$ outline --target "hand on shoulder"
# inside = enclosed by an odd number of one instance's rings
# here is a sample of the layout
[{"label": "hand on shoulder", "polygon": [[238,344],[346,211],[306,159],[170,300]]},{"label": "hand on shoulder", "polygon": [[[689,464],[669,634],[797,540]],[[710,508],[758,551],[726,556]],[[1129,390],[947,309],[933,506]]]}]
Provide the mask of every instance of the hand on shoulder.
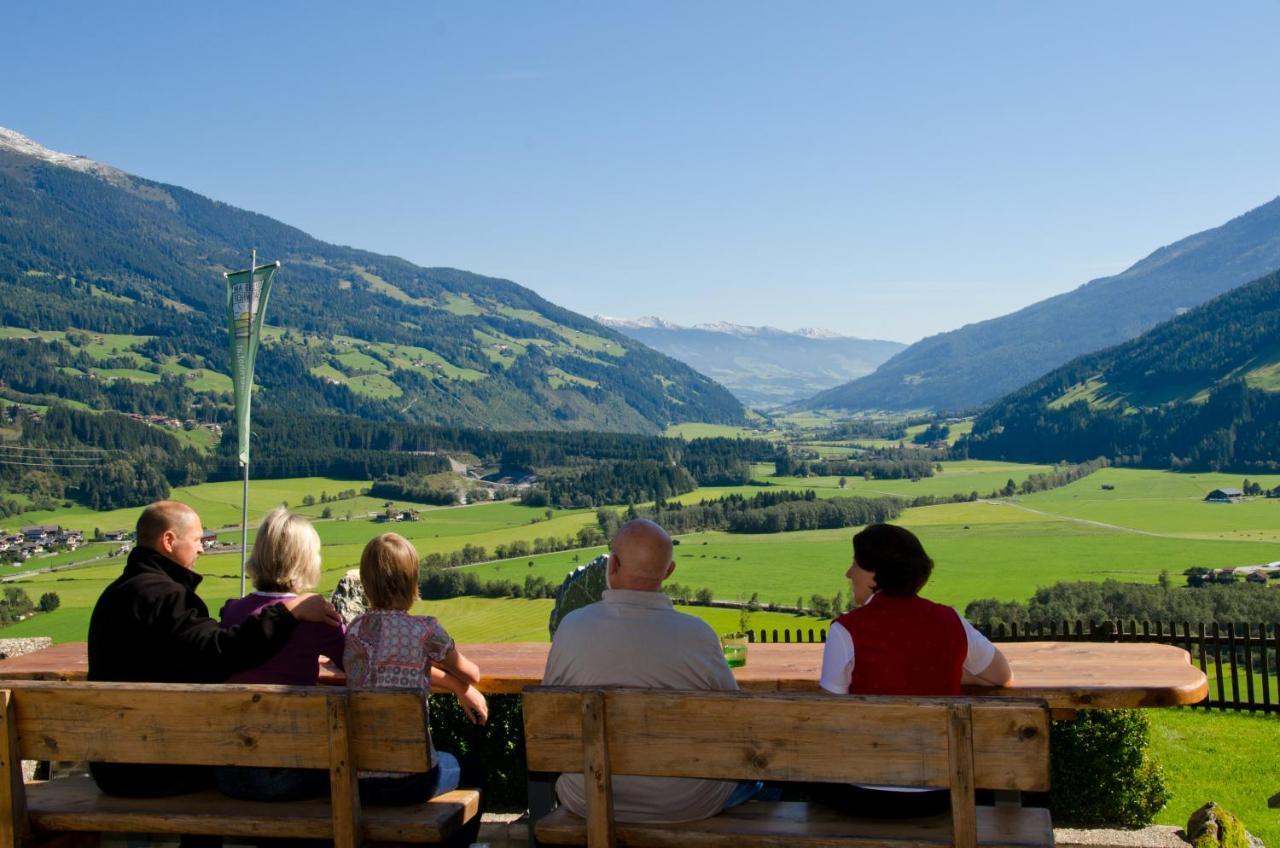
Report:
[{"label": "hand on shoulder", "polygon": [[321,595],[314,593],[305,593],[289,599],[282,601],[283,605],[296,618],[300,621],[309,621],[327,624],[337,627],[342,625],[342,619],[334,607]]}]

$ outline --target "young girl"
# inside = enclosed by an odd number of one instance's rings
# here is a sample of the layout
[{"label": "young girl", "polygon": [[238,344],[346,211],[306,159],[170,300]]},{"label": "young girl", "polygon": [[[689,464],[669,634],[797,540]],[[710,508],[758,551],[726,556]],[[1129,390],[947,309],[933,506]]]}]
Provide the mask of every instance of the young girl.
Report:
[{"label": "young girl", "polygon": [[[280,507],[267,514],[260,526],[246,568],[256,590],[242,598],[228,600],[221,610],[220,623],[224,629],[239,625],[263,609],[314,587],[321,577],[321,541],[311,522]],[[317,685],[320,657],[325,657],[342,666],[344,643],[342,626],[301,621],[280,650],[262,665],[231,675],[227,682],[302,685]],[[225,767],[217,769],[217,785],[226,795],[245,800],[292,800],[328,794],[328,773],[324,770],[269,768]]]},{"label": "young girl", "polygon": [[[935,565],[912,532],[894,525],[880,524],[868,526],[853,537],[853,561],[845,575],[851,580],[855,608],[832,623],[824,648],[821,688],[834,694],[939,696],[960,696],[963,682],[995,686],[1008,684],[1013,677],[1004,655],[954,609],[918,597]],[[819,793],[823,800],[848,812],[883,817],[926,815],[948,809],[948,790],[831,785]]]},{"label": "young girl", "polygon": [[[371,609],[351,623],[347,631],[344,658],[348,686],[362,688],[408,688],[421,692],[425,707],[432,685],[454,691],[471,721],[482,725],[487,718],[487,704],[474,685],[479,679],[479,668],[459,652],[450,636],[433,616],[413,616],[408,611],[418,596],[419,557],[413,546],[397,533],[385,533],[368,542],[361,555],[360,575]],[[419,803],[458,787],[462,770],[454,754],[435,751],[428,741],[431,770],[416,774],[362,772],[358,780],[362,804],[395,806]]]}]

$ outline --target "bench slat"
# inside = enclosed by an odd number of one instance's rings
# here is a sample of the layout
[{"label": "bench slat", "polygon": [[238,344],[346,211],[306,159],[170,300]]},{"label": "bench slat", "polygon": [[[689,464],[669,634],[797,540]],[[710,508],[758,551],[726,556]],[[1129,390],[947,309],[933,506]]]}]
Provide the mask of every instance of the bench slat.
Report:
[{"label": "bench slat", "polygon": [[[793,802],[766,803],[750,802],[712,818],[696,822],[677,824],[615,824],[618,845],[653,848],[702,848],[749,845],[764,848],[858,848],[888,845],[898,848],[931,848],[952,844],[952,823],[949,815],[903,820],[878,820],[847,817],[822,806]],[[978,807],[977,812],[977,844],[997,848],[1042,848],[1053,844],[1052,826],[1048,809]],[[535,831],[538,841],[558,845],[581,845],[586,843],[586,821],[561,808],[536,822]]]},{"label": "bench slat", "polygon": [[[143,799],[119,798],[103,795],[88,777],[72,777],[27,785],[28,810],[33,827],[40,831],[77,831],[182,833],[293,838],[333,839],[332,809],[326,798],[291,802],[259,802],[235,800],[212,790],[166,798]],[[479,792],[475,790],[454,790],[423,804],[394,808],[367,808],[362,811],[364,838],[381,841],[437,842],[479,813]]]},{"label": "bench slat", "polygon": [[[334,691],[319,687],[151,684],[112,684],[5,681],[5,688],[15,693],[18,742],[23,758],[42,760],[86,760],[108,762],[162,762],[180,765],[237,765],[327,769],[329,765],[329,720],[324,699]],[[421,772],[428,768],[423,706],[417,694],[408,692],[353,692],[350,699],[351,735],[357,755],[356,766],[387,771]]]},{"label": "bench slat", "polygon": [[[945,786],[950,784],[948,708],[962,702],[971,705],[975,785],[981,788],[1044,791],[1048,788],[1048,713],[1042,702],[857,697],[823,698],[807,695],[609,690],[607,694],[609,763],[613,774]],[[529,770],[553,772],[578,772],[582,770],[581,691],[556,687],[530,687],[523,704]],[[742,709],[746,697],[754,702],[750,714]]]}]

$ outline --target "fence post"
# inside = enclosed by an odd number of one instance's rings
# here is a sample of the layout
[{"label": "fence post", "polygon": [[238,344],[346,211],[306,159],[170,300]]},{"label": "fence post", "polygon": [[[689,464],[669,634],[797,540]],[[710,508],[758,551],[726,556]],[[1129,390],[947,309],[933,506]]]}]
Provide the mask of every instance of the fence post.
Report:
[{"label": "fence post", "polygon": [[1265,714],[1271,712],[1270,688],[1269,682],[1270,666],[1268,659],[1267,641],[1268,633],[1266,624],[1262,622],[1258,626],[1261,675],[1262,698],[1262,709]]},{"label": "fence post", "polygon": [[1238,710],[1240,706],[1236,635],[1236,627],[1232,621],[1226,624],[1230,662],[1231,684],[1233,707]]},{"label": "fence post", "polygon": [[1242,623],[1244,642],[1245,676],[1248,707],[1250,712],[1255,712],[1257,708],[1254,683],[1253,642],[1252,629],[1247,622]]},{"label": "fence post", "polygon": [[1220,628],[1218,622],[1214,622],[1212,628],[1214,661],[1216,682],[1218,686],[1219,704],[1220,711],[1225,710],[1225,704],[1226,700],[1221,659],[1221,653],[1222,645]]}]

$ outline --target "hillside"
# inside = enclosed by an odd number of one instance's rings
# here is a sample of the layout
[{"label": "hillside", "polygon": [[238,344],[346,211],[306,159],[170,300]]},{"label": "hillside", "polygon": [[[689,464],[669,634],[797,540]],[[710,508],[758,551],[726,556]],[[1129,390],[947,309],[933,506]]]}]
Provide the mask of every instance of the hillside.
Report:
[{"label": "hillside", "polygon": [[1172,468],[1270,470],[1280,467],[1280,275],[1278,271],[1234,290],[1118,346],[1079,358],[1004,398],[976,420],[972,435],[964,443],[974,457],[1047,461],[1104,456],[1131,464]]},{"label": "hillside", "polygon": [[596,321],[684,363],[728,388],[744,404],[761,409],[793,402],[871,372],[891,356],[907,347],[899,342],[853,338],[819,330],[786,331],[771,327],[751,327],[724,323],[684,327],[651,317],[632,321],[596,316]]},{"label": "hillside", "polygon": [[969,408],[989,403],[1082,354],[1119,344],[1172,317],[1231,289],[1280,268],[1280,201],[1280,197],[1218,227],[1196,234],[1158,250],[1120,274],[1090,282],[1070,292],[1034,304],[1014,313],[930,337],[909,347],[868,376],[819,394],[802,404],[805,408],[872,409],[900,410]]},{"label": "hillside", "polygon": [[342,412],[380,420],[399,420],[498,429],[582,429],[654,433],[679,421],[739,422],[744,410],[728,391],[686,366],[511,282],[447,268],[423,268],[398,258],[325,243],[279,221],[84,159],[50,151],[16,133],[0,129],[0,382],[0,397],[38,407],[57,399],[103,409],[207,422],[226,421],[229,404],[222,271],[246,266],[251,245],[262,259],[283,262],[271,299],[265,350],[257,365],[261,407],[298,413]]}]

